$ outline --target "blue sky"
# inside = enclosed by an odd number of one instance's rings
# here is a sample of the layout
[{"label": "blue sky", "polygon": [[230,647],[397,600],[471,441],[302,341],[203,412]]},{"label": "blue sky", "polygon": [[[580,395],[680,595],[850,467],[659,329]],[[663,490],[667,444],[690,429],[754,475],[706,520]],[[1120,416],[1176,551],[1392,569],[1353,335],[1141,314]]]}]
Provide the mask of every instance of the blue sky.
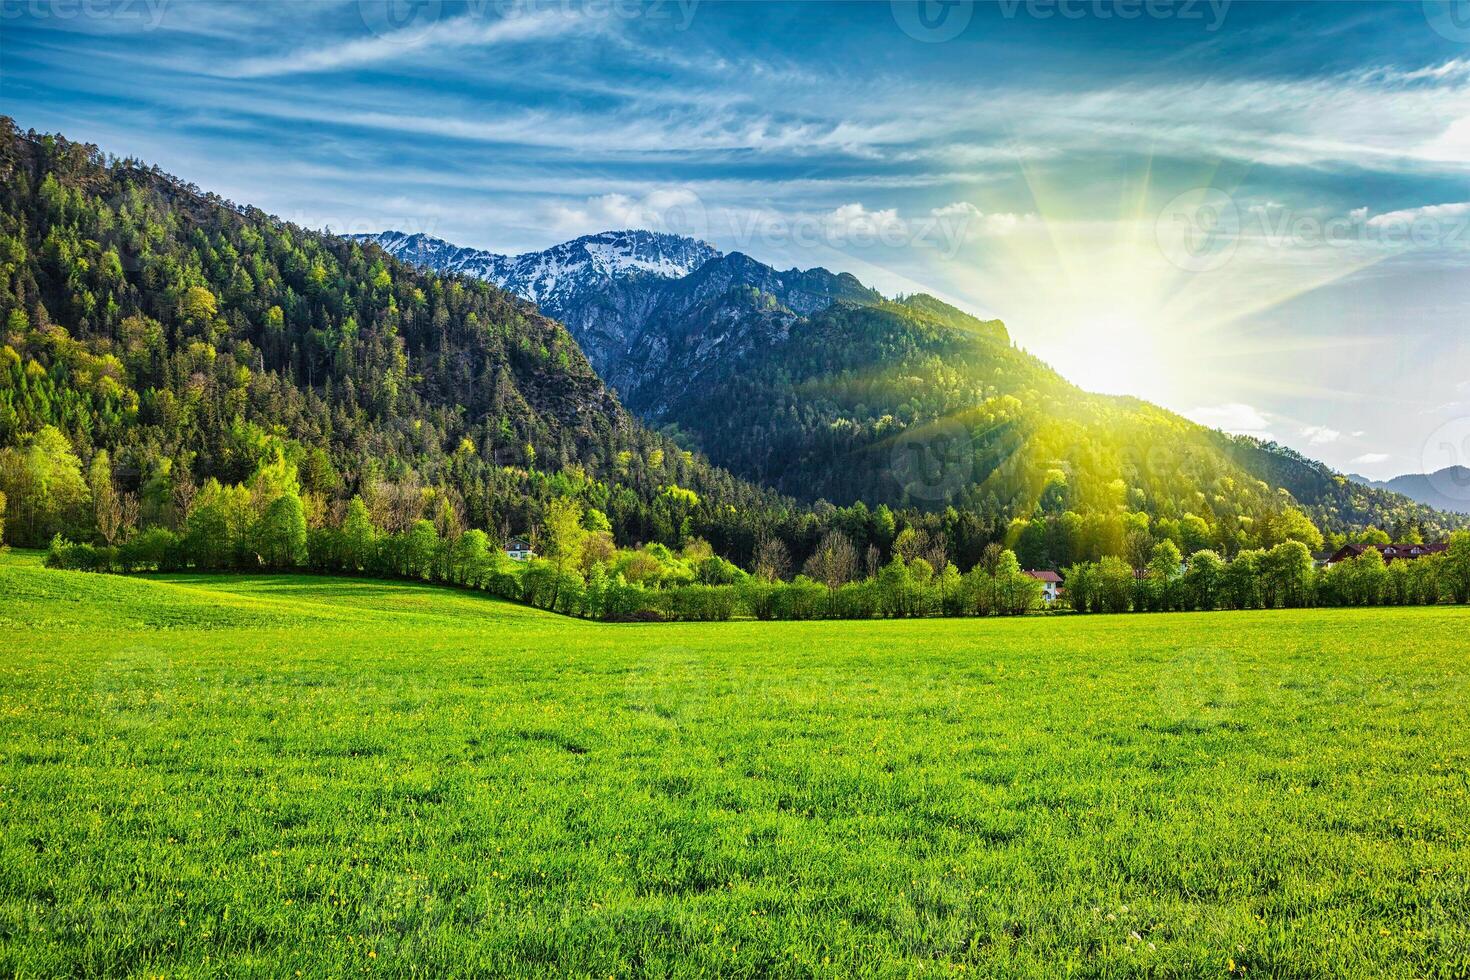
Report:
[{"label": "blue sky", "polygon": [[1383,477],[1470,459],[1470,5],[1123,0],[838,5],[599,0],[417,0],[214,4],[179,0],[0,0],[0,109],[29,126],[141,157],[208,189],[310,226],[357,232],[396,228],[501,251],[536,249],[581,234],[630,225],[685,232],[779,265],[847,270],[888,292],[925,290],[1008,322],[1016,339],[1086,387],[1144,396],[1213,425],[1270,436],[1341,468]]}]

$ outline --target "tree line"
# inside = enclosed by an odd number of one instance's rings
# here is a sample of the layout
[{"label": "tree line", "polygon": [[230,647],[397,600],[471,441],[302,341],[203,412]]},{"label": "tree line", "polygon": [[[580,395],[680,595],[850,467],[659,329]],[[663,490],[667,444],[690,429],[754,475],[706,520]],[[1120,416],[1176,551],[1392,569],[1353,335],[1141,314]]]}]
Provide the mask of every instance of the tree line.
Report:
[{"label": "tree line", "polygon": [[[324,520],[309,520],[296,468],[280,457],[240,485],[209,480],[190,500],[178,531],[161,525],[132,530],[126,512],[96,463],[91,498],[97,527],[108,543],[72,542],[57,532],[45,558],[50,567],[101,572],[202,570],[303,571],[428,581],[481,590],[567,615],[614,621],[661,620],[793,619],[1019,615],[1042,608],[1042,585],[1024,572],[1015,552],[993,541],[964,573],[913,526],[898,532],[886,562],[872,548],[865,556],[841,530],[829,530],[798,569],[781,537],[761,538],[749,571],[721,557],[703,539],[691,538],[678,551],[660,543],[618,548],[605,513],[567,496],[552,501],[537,535],[537,558],[516,562],[483,530],[463,527],[448,506],[439,507],[434,521],[420,516],[387,530],[373,513],[392,515],[398,502],[354,496],[339,513]],[[1241,552],[1228,562],[1208,548],[1186,555],[1166,536],[1129,559],[1115,554],[1067,569],[1065,608],[1086,612],[1291,608],[1322,605],[1426,604],[1470,601],[1470,532],[1454,532],[1444,553],[1386,564],[1377,548],[1319,571],[1306,545],[1295,540]]]},{"label": "tree line", "polygon": [[1067,606],[1080,612],[1105,612],[1295,608],[1321,606],[1431,605],[1443,602],[1470,602],[1470,531],[1451,532],[1446,552],[1388,562],[1377,548],[1367,547],[1360,555],[1320,568],[1304,544],[1290,540],[1269,549],[1246,549],[1227,561],[1207,548],[1182,558],[1178,548],[1167,538],[1155,545],[1141,568],[1120,555],[1072,565],[1065,574]]}]

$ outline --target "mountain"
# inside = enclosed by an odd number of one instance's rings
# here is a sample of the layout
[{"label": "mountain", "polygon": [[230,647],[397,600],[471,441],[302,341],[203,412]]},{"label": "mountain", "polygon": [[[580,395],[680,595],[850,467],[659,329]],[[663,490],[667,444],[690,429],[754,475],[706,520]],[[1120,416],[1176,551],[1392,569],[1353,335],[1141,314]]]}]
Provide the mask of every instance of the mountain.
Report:
[{"label": "mountain", "polygon": [[[91,536],[89,518],[47,490],[46,454],[87,464],[106,450],[120,491],[137,497],[147,520],[177,523],[179,502],[210,478],[229,485],[254,480],[286,463],[299,472],[308,504],[328,511],[360,493],[378,510],[379,526],[393,528],[423,516],[504,533],[535,527],[546,500],[573,493],[605,512],[620,540],[680,542],[694,528],[717,538],[721,523],[788,508],[776,495],[720,471],[637,421],[603,383],[566,329],[524,300],[478,279],[439,276],[364,246],[301,228],[201,191],[137,161],[111,158],[92,146],[19,130],[0,116],[0,449],[14,446],[44,453],[5,457],[14,467],[0,466],[0,491],[8,491],[6,539],[34,547],[56,529]],[[611,239],[578,246],[608,269],[639,262]]]},{"label": "mountain", "polygon": [[621,376],[614,368],[634,340],[627,332],[651,316],[650,299],[660,295],[659,286],[686,276],[721,254],[709,244],[685,237],[646,231],[612,231],[578,238],[542,251],[510,256],[459,247],[425,235],[390,231],[375,235],[354,235],[355,240],[372,242],[399,259],[440,272],[465,274],[489,281],[538,305],[545,313],[570,327],[602,376],[616,386]]},{"label": "mountain", "polygon": [[[512,256],[461,248],[438,239],[393,231],[352,237],[377,244],[394,256],[429,269],[484,278],[537,304],[543,312],[567,325],[600,375],[632,401],[657,402],[661,398],[644,383],[653,378],[685,386],[693,384],[716,350],[723,356],[748,345],[767,343],[796,317],[810,315],[840,300],[873,304],[883,298],[850,275],[835,275],[823,269],[777,271],[738,252],[725,255],[706,242],[669,234],[627,229],[586,236],[539,251]],[[751,305],[732,293],[741,289],[775,298],[775,306]]]},{"label": "mountain", "polygon": [[1365,486],[1388,490],[1442,511],[1465,513],[1470,513],[1470,468],[1454,465],[1426,474],[1404,474],[1386,481],[1374,481],[1357,474],[1350,474],[1349,479]]},{"label": "mountain", "polygon": [[[608,268],[596,276],[560,277],[541,309],[565,322],[599,372],[643,420],[679,435],[723,467],[798,498],[942,510],[951,506],[1008,520],[1127,510],[1172,522],[1192,513],[1217,530],[1223,547],[1252,539],[1255,527],[1285,507],[1298,506],[1326,530],[1421,526],[1431,536],[1462,523],[1387,490],[1360,486],[1283,446],[1213,431],[1143,401],[1084,393],[1012,343],[1002,322],[976,318],[929,295],[887,299],[852,276],[821,269],[779,271],[739,252],[725,254],[686,238],[686,255],[708,257],[686,274],[650,274],[638,267]],[[556,265],[550,257],[575,252],[580,240],[515,259],[523,268]],[[407,237],[390,231],[376,238],[415,262]],[[621,232],[591,239],[668,240],[645,232]],[[448,258],[462,251],[435,241],[431,254]],[[473,273],[501,277],[499,264]]]}]

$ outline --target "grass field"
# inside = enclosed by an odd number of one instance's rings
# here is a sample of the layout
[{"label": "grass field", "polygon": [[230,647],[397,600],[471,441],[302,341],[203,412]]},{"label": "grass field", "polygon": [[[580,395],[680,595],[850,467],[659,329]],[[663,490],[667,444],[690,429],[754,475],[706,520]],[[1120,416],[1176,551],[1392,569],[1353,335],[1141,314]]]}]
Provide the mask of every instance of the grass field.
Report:
[{"label": "grass field", "polygon": [[697,975],[1464,976],[1470,973],[1470,610],[1452,608],[890,622],[595,625],[539,613],[470,593],[371,581],[197,575],[130,579],[43,570],[34,556],[0,557],[0,783],[0,975]]}]

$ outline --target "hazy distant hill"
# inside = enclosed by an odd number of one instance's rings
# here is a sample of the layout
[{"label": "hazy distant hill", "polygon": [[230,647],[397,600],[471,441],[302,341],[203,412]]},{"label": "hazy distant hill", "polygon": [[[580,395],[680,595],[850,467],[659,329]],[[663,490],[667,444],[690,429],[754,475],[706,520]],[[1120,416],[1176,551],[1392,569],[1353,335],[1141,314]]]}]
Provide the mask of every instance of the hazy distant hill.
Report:
[{"label": "hazy distant hill", "polygon": [[1386,481],[1373,481],[1358,474],[1350,474],[1351,479],[1366,486],[1384,489],[1403,495],[1428,506],[1444,511],[1470,514],[1470,468],[1456,465],[1444,468],[1429,474],[1404,474]]}]

